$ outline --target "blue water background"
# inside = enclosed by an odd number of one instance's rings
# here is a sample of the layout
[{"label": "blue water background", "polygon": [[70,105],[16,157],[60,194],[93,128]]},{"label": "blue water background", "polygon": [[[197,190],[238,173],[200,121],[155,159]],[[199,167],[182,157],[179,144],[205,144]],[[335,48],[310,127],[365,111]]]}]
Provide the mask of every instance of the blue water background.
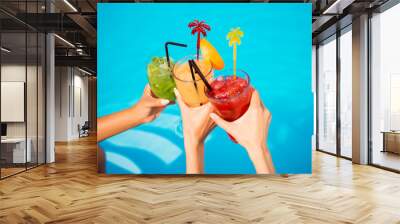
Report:
[{"label": "blue water background", "polygon": [[[171,47],[170,54],[175,59],[179,59],[189,54],[195,54],[196,37],[191,35],[187,24],[194,19],[204,20],[212,27],[206,38],[218,49],[224,59],[227,68],[232,68],[232,51],[225,37],[231,27],[240,27],[245,34],[239,47],[237,66],[250,74],[252,84],[259,92],[265,104],[273,115],[268,142],[274,164],[278,173],[311,173],[311,139],[313,128],[313,99],[311,88],[311,4],[272,4],[252,3],[191,4],[185,3],[155,4],[99,3],[98,8],[98,117],[125,109],[133,105],[140,97],[147,80],[146,66],[153,56],[164,56],[164,42],[171,41],[185,43],[190,46],[186,49]],[[136,173],[153,174],[185,174],[185,155],[182,137],[179,130],[179,108],[175,105],[167,108],[156,121],[124,132],[100,143],[100,147],[106,152],[106,173],[111,174]],[[211,174],[253,174],[255,171],[244,149],[231,141],[222,129],[216,128],[207,139],[205,149],[205,172]]]}]

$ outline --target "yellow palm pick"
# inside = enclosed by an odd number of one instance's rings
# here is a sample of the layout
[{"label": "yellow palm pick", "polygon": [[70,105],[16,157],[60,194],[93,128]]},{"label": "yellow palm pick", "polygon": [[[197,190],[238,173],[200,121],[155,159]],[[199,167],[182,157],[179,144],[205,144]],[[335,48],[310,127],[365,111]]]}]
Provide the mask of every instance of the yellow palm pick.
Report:
[{"label": "yellow palm pick", "polygon": [[236,79],[236,67],[237,45],[240,45],[241,43],[241,39],[244,35],[244,32],[238,27],[236,28],[232,28],[228,34],[227,33],[226,39],[229,40],[229,46],[232,46],[233,44],[233,61],[234,79]]}]

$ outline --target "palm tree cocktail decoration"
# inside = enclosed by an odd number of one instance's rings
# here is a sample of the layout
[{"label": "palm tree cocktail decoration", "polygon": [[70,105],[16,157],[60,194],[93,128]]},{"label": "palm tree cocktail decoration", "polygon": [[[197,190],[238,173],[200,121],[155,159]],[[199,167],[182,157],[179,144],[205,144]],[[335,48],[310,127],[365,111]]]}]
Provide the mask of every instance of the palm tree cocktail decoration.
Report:
[{"label": "palm tree cocktail decoration", "polygon": [[209,25],[207,25],[204,21],[194,20],[188,24],[188,27],[192,29],[192,35],[195,35],[197,32],[197,61],[199,58],[199,52],[201,35],[206,36],[206,32],[211,30],[209,29],[211,29]]},{"label": "palm tree cocktail decoration", "polygon": [[237,45],[240,45],[241,43],[241,38],[242,38],[244,34],[242,30],[240,30],[240,27],[236,27],[238,28],[232,28],[230,31],[227,35],[227,40],[229,40],[229,46],[232,46],[233,44],[233,65],[234,75],[234,79],[236,79],[236,67],[237,49]]}]

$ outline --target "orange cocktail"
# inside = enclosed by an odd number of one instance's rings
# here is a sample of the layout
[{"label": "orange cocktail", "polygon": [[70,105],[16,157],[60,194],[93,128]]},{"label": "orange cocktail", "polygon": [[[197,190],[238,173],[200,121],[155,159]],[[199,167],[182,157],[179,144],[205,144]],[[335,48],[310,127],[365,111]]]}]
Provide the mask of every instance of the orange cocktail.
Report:
[{"label": "orange cocktail", "polygon": [[191,71],[188,60],[193,59],[207,80],[210,82],[213,77],[213,67],[209,61],[201,57],[197,61],[196,56],[189,56],[182,59],[175,64],[173,70],[173,74],[175,81],[176,87],[182,96],[184,101],[187,105],[191,107],[195,107],[200,106],[208,102],[208,98],[205,94],[205,84],[197,73],[193,71],[193,74]]}]

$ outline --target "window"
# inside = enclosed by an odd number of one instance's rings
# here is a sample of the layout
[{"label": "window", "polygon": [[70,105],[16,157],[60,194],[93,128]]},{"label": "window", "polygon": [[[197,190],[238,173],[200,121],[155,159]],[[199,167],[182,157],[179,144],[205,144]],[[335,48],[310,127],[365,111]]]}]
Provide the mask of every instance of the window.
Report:
[{"label": "window", "polygon": [[400,35],[398,23],[400,20],[400,4],[399,4],[381,13],[373,15],[371,19],[371,38],[372,42],[371,57],[372,61],[371,82],[371,109],[370,113],[371,125],[371,133],[372,147],[370,155],[371,162],[376,165],[386,167],[391,169],[400,170],[400,75],[400,65],[399,61],[400,55]]},{"label": "window", "polygon": [[[1,96],[2,102],[0,106],[0,112],[4,115],[1,119],[2,135],[0,147],[0,178],[4,178],[11,175],[18,173],[45,163],[45,60],[46,56],[45,47],[45,34],[33,28],[30,28],[22,23],[16,23],[11,26],[6,23],[0,23],[0,45],[1,49],[0,66],[0,84]],[[43,12],[41,7],[46,2],[37,0],[29,2],[18,2],[18,7],[14,8],[18,14],[29,13],[39,13]],[[0,17],[6,21],[13,21],[16,19],[6,14],[0,12]],[[0,1],[0,6],[15,5],[15,2]]]},{"label": "window", "polygon": [[318,47],[318,95],[318,149],[324,151],[332,153],[336,153],[336,74],[336,36],[332,36]]},{"label": "window", "polygon": [[350,26],[341,31],[340,42],[340,144],[341,142],[340,150],[340,154],[345,157],[352,158],[352,33],[351,26]]},{"label": "window", "polygon": [[400,130],[400,79],[400,73],[398,74],[391,74],[390,87],[390,119],[390,130]]}]

